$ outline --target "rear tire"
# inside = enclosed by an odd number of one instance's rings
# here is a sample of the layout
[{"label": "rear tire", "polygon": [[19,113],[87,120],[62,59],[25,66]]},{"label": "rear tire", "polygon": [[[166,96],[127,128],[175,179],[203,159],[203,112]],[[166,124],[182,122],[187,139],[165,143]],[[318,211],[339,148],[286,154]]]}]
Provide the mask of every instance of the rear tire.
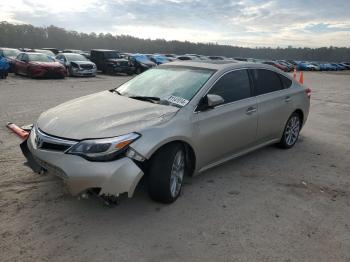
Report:
[{"label": "rear tire", "polygon": [[148,185],[148,189],[151,199],[158,202],[167,204],[172,203],[178,198],[181,192],[183,181],[186,171],[186,160],[184,147],[178,143],[176,144],[171,144],[161,149],[152,157],[150,166],[149,170]]},{"label": "rear tire", "polygon": [[287,122],[281,139],[278,145],[280,148],[287,149],[292,148],[296,143],[298,141],[299,135],[301,128],[302,122],[301,124],[301,119],[299,114],[295,112],[290,117]]}]

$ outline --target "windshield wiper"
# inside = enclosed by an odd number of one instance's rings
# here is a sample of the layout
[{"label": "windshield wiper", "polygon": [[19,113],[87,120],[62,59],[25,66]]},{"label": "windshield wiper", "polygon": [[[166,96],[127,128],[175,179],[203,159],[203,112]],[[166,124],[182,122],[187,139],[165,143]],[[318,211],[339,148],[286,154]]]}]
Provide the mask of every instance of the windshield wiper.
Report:
[{"label": "windshield wiper", "polygon": [[119,91],[115,89],[110,89],[112,90],[108,90],[112,93],[115,93],[121,96],[123,96]]},{"label": "windshield wiper", "polygon": [[161,101],[162,100],[158,97],[146,96],[130,96],[129,98],[135,99],[137,100],[146,101],[154,103],[157,103]]}]

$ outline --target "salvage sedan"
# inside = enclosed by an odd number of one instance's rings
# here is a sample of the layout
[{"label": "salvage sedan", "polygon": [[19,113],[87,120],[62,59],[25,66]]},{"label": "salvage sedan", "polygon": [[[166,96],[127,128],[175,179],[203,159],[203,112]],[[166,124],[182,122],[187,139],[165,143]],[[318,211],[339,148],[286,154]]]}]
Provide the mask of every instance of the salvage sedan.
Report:
[{"label": "salvage sedan", "polygon": [[30,52],[25,53],[20,53],[16,58],[14,62],[14,73],[17,74],[25,75],[31,78],[44,78],[42,77],[51,78],[64,78],[66,74],[66,68],[58,62],[53,58],[47,55],[40,53]]},{"label": "salvage sedan", "polygon": [[97,70],[97,68],[95,64],[82,55],[81,54],[71,53],[64,53],[57,55],[56,58],[60,63],[66,67],[68,77],[69,76],[96,76]]},{"label": "salvage sedan", "polygon": [[114,197],[124,193],[131,197],[141,178],[146,175],[150,197],[154,200],[164,203],[172,203],[179,197],[185,175],[197,174],[266,145],[277,144],[282,148],[292,148],[298,140],[300,131],[308,117],[310,102],[310,90],[302,86],[279,70],[267,65],[250,63],[225,62],[176,62],[164,65],[148,70],[117,88],[76,99],[53,108],[42,114],[34,125],[29,137],[21,146],[23,152],[32,168],[37,171],[48,170],[65,180],[71,193],[76,196],[91,189],[102,197]]}]

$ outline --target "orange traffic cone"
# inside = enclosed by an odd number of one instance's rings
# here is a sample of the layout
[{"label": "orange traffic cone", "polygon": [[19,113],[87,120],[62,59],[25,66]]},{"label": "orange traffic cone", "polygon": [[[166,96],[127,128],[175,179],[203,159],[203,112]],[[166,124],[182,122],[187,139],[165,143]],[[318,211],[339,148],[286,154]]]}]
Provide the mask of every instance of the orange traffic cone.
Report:
[{"label": "orange traffic cone", "polygon": [[294,80],[296,80],[297,74],[296,68],[294,68],[294,71],[293,76]]},{"label": "orange traffic cone", "polygon": [[304,80],[303,71],[301,71],[299,82],[299,83],[303,85],[304,84]]}]

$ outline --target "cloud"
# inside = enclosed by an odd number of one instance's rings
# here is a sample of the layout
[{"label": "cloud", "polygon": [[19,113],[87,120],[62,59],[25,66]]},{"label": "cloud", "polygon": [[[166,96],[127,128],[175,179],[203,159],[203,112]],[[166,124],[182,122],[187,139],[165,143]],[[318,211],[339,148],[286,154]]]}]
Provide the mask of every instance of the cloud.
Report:
[{"label": "cloud", "polygon": [[100,33],[127,34],[144,38],[163,38],[169,40],[187,40],[197,42],[215,42],[226,44],[249,46],[308,46],[312,47],[323,46],[349,46],[350,34],[350,18],[348,14],[350,7],[350,1],[344,0],[325,1],[321,0],[298,0],[290,1],[264,0],[242,0],[238,1],[222,0],[148,0],[143,1],[133,0],[76,0],[72,1],[60,0],[13,0],[6,3],[0,2],[0,17],[10,22],[21,23],[29,23],[38,26],[56,25],[71,30]]}]

